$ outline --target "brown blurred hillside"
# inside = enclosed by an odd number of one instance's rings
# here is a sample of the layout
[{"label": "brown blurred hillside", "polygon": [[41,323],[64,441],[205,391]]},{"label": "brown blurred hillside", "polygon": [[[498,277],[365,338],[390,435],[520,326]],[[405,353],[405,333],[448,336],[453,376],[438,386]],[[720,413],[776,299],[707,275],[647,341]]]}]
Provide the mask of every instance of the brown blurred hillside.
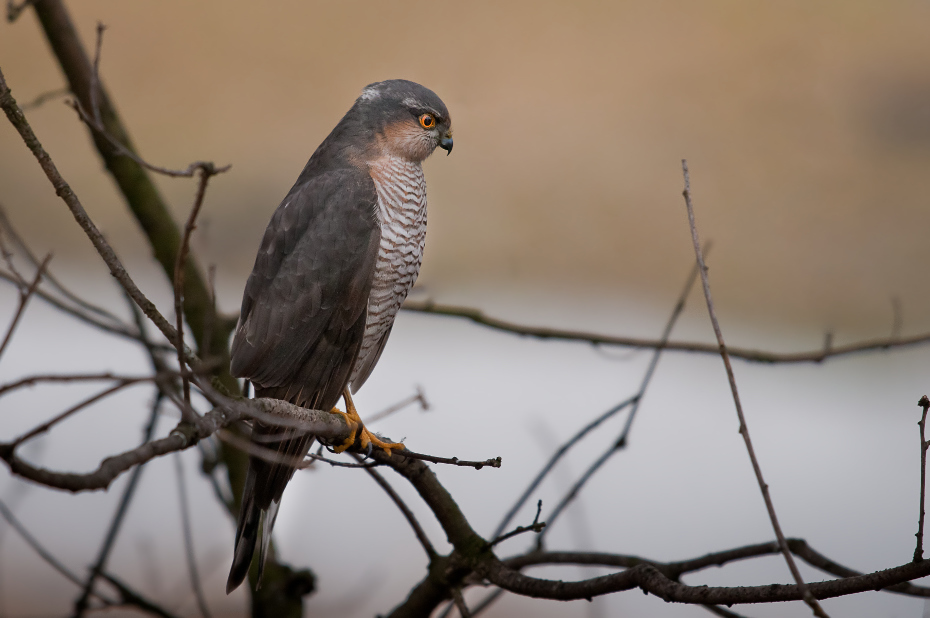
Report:
[{"label": "brown blurred hillside", "polygon": [[[703,2],[237,2],[210,3],[82,1],[68,3],[86,44],[92,44],[96,20],[106,23],[102,76],[147,160],[179,168],[198,158],[233,164],[233,171],[212,183],[196,247],[230,287],[242,286],[267,219],[315,147],[368,82],[402,76],[432,87],[448,104],[454,119],[456,153],[429,160],[430,230],[422,280],[437,298],[461,285],[512,285],[580,296],[597,289],[668,303],[692,259],[681,195],[680,158],[689,158],[700,231],[716,243],[711,260],[713,289],[722,313],[762,324],[803,325],[881,335],[891,327],[891,297],[900,297],[907,332],[930,327],[928,174],[930,170],[930,4],[915,1],[873,2],[846,1],[755,3],[726,0]],[[39,135],[90,211],[125,256],[145,247],[72,111],[55,100],[28,113]],[[0,198],[38,249],[55,248],[60,264],[95,258],[7,122],[0,123]],[[0,64],[20,103],[64,84],[32,14],[27,10],[15,24],[0,24]],[[158,180],[179,216],[184,216],[194,193],[192,181]]]}]

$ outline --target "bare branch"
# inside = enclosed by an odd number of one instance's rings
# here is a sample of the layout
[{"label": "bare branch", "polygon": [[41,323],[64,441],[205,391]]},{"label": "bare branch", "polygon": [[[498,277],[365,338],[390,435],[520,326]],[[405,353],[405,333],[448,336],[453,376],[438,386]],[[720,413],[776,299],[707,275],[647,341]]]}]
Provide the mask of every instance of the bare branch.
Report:
[{"label": "bare branch", "polygon": [[103,373],[87,374],[47,374],[30,376],[4,385],[0,385],[0,395],[6,394],[6,392],[33,385],[39,382],[49,382],[56,383],[60,382],[105,381],[113,381],[133,383],[144,381],[149,381],[161,379],[164,375],[158,374],[154,376],[130,376],[115,374],[108,372]]},{"label": "bare branch", "polygon": [[533,578],[509,569],[499,562],[489,560],[478,562],[476,571],[494,584],[509,591],[526,596],[562,600],[585,599],[610,593],[637,588],[671,602],[705,605],[726,605],[748,603],[768,603],[803,600],[805,592],[818,600],[882,589],[894,584],[930,575],[930,560],[907,564],[861,576],[809,583],[804,591],[797,585],[772,584],[763,586],[727,587],[689,586],[673,581],[653,565],[645,562],[621,572],[577,582],[568,582]]},{"label": "bare branch", "polygon": [[686,159],[681,161],[684,178],[684,187],[683,194],[685,201],[694,249],[700,272],[704,294],[709,314],[726,371],[739,422],[739,432],[742,436],[769,515],[772,526],[786,562],[805,602],[810,606],[814,614],[821,618],[829,618],[815,598],[811,595],[794,561],[781,529],[767,485],[764,481],[760,465],[754,451],[747,424],[743,412],[735,378],[720,326],[716,316],[710,289],[707,271],[697,231],[691,197],[689,172]]},{"label": "bare branch", "polygon": [[165,618],[176,618],[174,615],[141,596],[130,588],[124,583],[109,573],[101,573],[100,577],[104,579],[115,588],[117,589],[121,596],[123,605],[129,605],[151,614]]},{"label": "bare branch", "polygon": [[[47,563],[67,579],[79,586],[83,585],[79,577],[72,572],[58,560],[32,535],[14,515],[4,503],[0,500],[0,514],[6,521],[35,552]],[[108,604],[113,604],[113,601],[103,596],[94,594],[99,598]]]},{"label": "bare branch", "polygon": [[454,587],[452,591],[455,606],[459,611],[461,618],[472,618],[472,615],[467,606],[461,593],[461,589],[458,587]]},{"label": "bare branch", "polygon": [[[175,617],[107,573],[99,574],[114,586],[120,594],[121,601],[117,601],[99,593],[93,591],[89,593],[102,601],[105,607],[133,606],[148,613],[166,618],[175,618]],[[24,527],[2,501],[0,501],[0,515],[41,558],[67,579],[79,586],[84,586],[79,577],[61,563]]]},{"label": "bare branch", "polygon": [[472,612],[473,617],[477,616],[494,603],[501,596],[506,592],[502,589],[496,588],[476,605],[473,607]]},{"label": "bare branch", "polygon": [[316,462],[320,462],[328,464],[332,467],[353,468],[361,468],[368,469],[380,466],[381,464],[374,462],[352,463],[339,461],[323,456],[319,453],[308,453],[307,458],[297,466],[300,469],[310,469]]},{"label": "bare branch", "polygon": [[922,416],[919,423],[921,447],[920,500],[920,506],[918,530],[916,534],[916,546],[913,558],[914,563],[923,559],[923,542],[925,510],[926,468],[927,451],[930,444],[926,439],[925,432],[928,410],[930,410],[930,399],[925,395],[919,400],[918,404],[922,409]]},{"label": "bare branch", "polygon": [[35,98],[21,106],[24,112],[36,109],[40,107],[49,101],[69,94],[70,90],[66,87],[56,88],[39,94]]},{"label": "bare branch", "polygon": [[[140,341],[139,334],[135,331],[122,324],[113,325],[97,318],[84,311],[67,305],[58,299],[38,288],[34,295],[59,310],[85,323],[100,329],[105,332],[136,341]],[[17,279],[9,273],[0,271],[0,278],[17,286]],[[154,344],[160,351],[169,350],[174,350],[173,346],[169,347],[161,344]]]},{"label": "bare branch", "polygon": [[[589,332],[524,325],[488,316],[479,310],[469,307],[442,304],[428,301],[406,301],[402,309],[413,312],[461,318],[486,327],[515,335],[532,337],[547,340],[578,341],[598,346],[605,345],[644,349],[657,349],[661,347],[666,350],[710,354],[719,354],[718,348],[714,344],[670,341],[663,345],[660,340],[618,336]],[[914,336],[867,340],[826,350],[821,349],[807,352],[782,353],[738,347],[727,348],[731,357],[753,362],[768,363],[819,363],[831,358],[859,353],[893,349],[930,343],[930,332]]]},{"label": "bare branch", "polygon": [[[50,269],[46,268],[43,277],[43,281],[47,281],[64,297],[82,309],[109,320],[114,324],[125,326],[123,320],[104,308],[89,302],[73,293],[54,276]],[[38,269],[41,262],[15,228],[4,207],[0,204],[0,228],[13,242],[18,250],[34,268]],[[10,266],[16,275],[15,269]]]},{"label": "bare branch", "polygon": [[399,455],[406,458],[427,461],[434,463],[445,464],[463,467],[472,467],[479,470],[486,466],[494,468],[500,468],[502,461],[500,456],[482,461],[478,461],[460,460],[455,457],[449,458],[436,456],[414,452],[406,449],[398,452]]},{"label": "bare branch", "polygon": [[[372,468],[367,467],[366,470],[379,486],[385,491],[401,512],[413,530],[415,535],[426,553],[428,558],[432,560],[438,555],[428,537],[413,513],[399,495],[380,473]],[[353,454],[356,460],[360,462],[362,461],[361,457]]]},{"label": "bare branch", "polygon": [[414,394],[400,401],[373,415],[365,421],[367,425],[383,419],[405,408],[411,404],[419,402],[422,411],[428,411],[430,406],[421,387],[417,386]]},{"label": "bare branch", "polygon": [[[115,544],[116,539],[140,479],[145,464],[141,464],[133,469],[128,482],[122,493],[120,500],[95,561],[86,580],[82,585],[82,593],[75,602],[74,609],[74,616],[78,617],[84,614],[88,606],[89,597],[93,592],[94,582],[103,573],[110,553]],[[155,399],[153,403],[149,419],[143,434],[142,445],[151,440],[158,417],[159,411],[163,396],[160,390],[156,390]]]},{"label": "bare branch", "polygon": [[107,131],[104,126],[100,124],[85,111],[79,100],[75,99],[68,102],[83,122],[97,134],[107,141],[118,154],[128,158],[140,166],[156,173],[175,178],[191,178],[201,169],[206,166],[214,168],[214,174],[224,173],[232,168],[231,164],[215,168],[213,162],[203,161],[195,161],[183,169],[173,169],[155,165],[144,160],[137,154],[129,149]]},{"label": "bare branch", "polygon": [[546,522],[539,522],[542,506],[542,500],[540,499],[537,504],[537,511],[534,520],[530,526],[519,526],[513,530],[505,534],[496,537],[490,544],[491,548],[508,539],[530,531],[537,533],[539,533],[547,526]]},{"label": "bare branch", "polygon": [[[175,342],[177,338],[176,331],[146,296],[142,293],[128,274],[111,247],[87,214],[77,196],[60,174],[56,166],[35,135],[12,96],[1,70],[0,73],[0,106],[35,157],[59,196],[66,204],[77,222],[91,241],[113,275],[148,317],[162,332],[169,341]],[[189,358],[196,358],[193,353],[188,351]]]},{"label": "bare branch", "polygon": [[[802,600],[804,592],[798,585],[773,585],[746,587],[723,587],[689,586],[673,581],[682,574],[738,558],[779,552],[781,547],[777,542],[711,554],[697,559],[664,565],[636,557],[586,553],[538,553],[502,562],[496,558],[486,542],[475,533],[454,501],[425,464],[404,458],[399,454],[389,456],[376,450],[371,457],[392,467],[410,482],[433,512],[455,549],[450,557],[438,557],[431,565],[430,573],[390,615],[394,617],[427,615],[452,594],[452,589],[474,573],[500,588],[526,596],[561,600],[584,599],[638,587],[667,601],[706,605],[727,605],[741,603],[763,603]],[[807,591],[817,599],[828,598],[888,588],[899,592],[898,585],[930,574],[930,559],[872,573],[808,584]],[[553,581],[526,576],[514,569],[542,563],[598,564],[626,568],[623,572],[576,582]],[[442,580],[436,579],[435,573],[442,573]]]},{"label": "bare branch", "polygon": [[[570,505],[587,483],[614,454],[625,448],[637,413],[657,367],[658,363],[676,323],[683,312],[689,295],[697,278],[697,266],[695,265],[690,272],[662,332],[660,346],[655,349],[645,372],[637,393],[631,400],[632,408],[617,439],[590,465],[558,503],[548,518],[549,528],[541,532],[537,539],[537,544],[541,546],[549,530],[565,509]],[[710,249],[712,243],[708,242],[705,249]]]},{"label": "bare branch", "polygon": [[17,309],[0,346],[0,358],[1,358],[22,316],[26,306],[33,295],[51,258],[49,253],[43,261],[38,270],[33,281],[25,291],[20,291],[20,297]]},{"label": "bare branch", "polygon": [[136,379],[128,379],[119,381],[117,384],[79,402],[48,421],[38,426],[17,438],[7,445],[11,450],[16,448],[26,441],[49,430],[55,425],[88,406],[131,385],[150,380],[150,378],[140,378]]},{"label": "bare branch", "polygon": [[496,537],[500,536],[516,514],[565,453],[592,431],[605,421],[635,402],[638,396],[634,396],[614,406],[589,423],[575,434],[556,451],[521,495],[504,517],[495,530],[492,536]]},{"label": "bare branch", "polygon": [[[210,177],[216,173],[212,164],[205,164],[200,168],[200,178],[194,203],[184,229],[182,240],[175,262],[173,281],[174,298],[176,322],[175,327],[177,334],[176,346],[179,366],[183,368],[185,364],[183,321],[184,317],[183,306],[184,272],[191,236],[204,199],[205,193]],[[186,406],[182,411],[182,415],[186,411],[196,414],[190,406],[190,382],[188,377],[182,375],[182,391]],[[98,25],[98,33],[102,31]]]},{"label": "bare branch", "polygon": [[212,618],[205,599],[197,566],[193,541],[193,537],[190,520],[190,511],[182,461],[180,454],[176,452],[174,456],[175,468],[181,513],[183,535],[191,587],[195,595],[200,612],[203,618]]},{"label": "bare branch", "polygon": [[341,416],[322,411],[305,409],[283,401],[266,399],[243,400],[225,399],[223,405],[215,408],[199,419],[195,425],[181,421],[166,437],[146,443],[126,452],[104,459],[95,471],[87,473],[56,472],[34,466],[18,457],[10,443],[0,444],[0,458],[6,462],[12,473],[48,487],[76,492],[104,489],[118,476],[132,467],[163,455],[189,448],[204,438],[236,421],[248,418],[254,418],[295,427],[326,439],[345,440],[349,435],[349,430]]},{"label": "bare branch", "polygon": [[13,0],[7,0],[7,20],[11,23],[15,21],[21,13],[24,10],[34,2],[34,0],[23,0],[18,4]]}]

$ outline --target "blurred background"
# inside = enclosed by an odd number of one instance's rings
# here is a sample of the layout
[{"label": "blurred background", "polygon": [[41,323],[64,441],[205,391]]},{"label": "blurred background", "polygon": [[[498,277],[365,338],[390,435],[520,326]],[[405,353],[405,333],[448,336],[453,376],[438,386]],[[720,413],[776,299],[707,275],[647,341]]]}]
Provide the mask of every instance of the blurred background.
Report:
[{"label": "blurred background", "polygon": [[[212,3],[81,1],[68,4],[87,47],[98,19],[107,25],[100,73],[142,156],[155,164],[179,168],[202,158],[234,167],[212,181],[193,246],[203,264],[216,264],[220,306],[234,313],[266,222],[314,149],[369,82],[398,77],[419,81],[441,96],[452,113],[456,152],[428,160],[429,234],[417,297],[470,305],[519,322],[657,338],[694,259],[681,192],[681,158],[689,159],[699,232],[715,244],[709,260],[716,307],[729,344],[787,351],[817,349],[829,331],[837,344],[890,335],[897,316],[903,336],[930,330],[930,214],[925,185],[930,164],[930,5],[924,1],[708,2],[342,2]],[[749,422],[784,528],[850,568],[866,571],[905,563],[913,553],[919,471],[916,400],[930,390],[928,347],[789,367],[736,364]],[[423,387],[432,409],[399,413],[374,428],[419,450],[478,459],[502,455],[501,470],[437,470],[480,534],[490,534],[506,507],[555,447],[587,420],[635,391],[649,354],[525,340],[441,317],[401,314],[381,363],[357,401],[364,417]],[[772,537],[740,438],[720,359],[668,353],[643,405],[629,449],[611,462],[549,538],[552,549],[587,548],[676,560]],[[310,616],[369,616],[393,608],[424,574],[425,559],[392,503],[361,472],[317,467],[292,481],[276,529],[286,561],[314,569],[321,589],[306,602]],[[87,297],[123,309],[106,271],[8,122],[0,123],[0,201],[36,252],[54,251],[52,270]],[[74,112],[57,99],[26,112],[41,141],[145,291],[170,314],[170,292]],[[110,567],[183,615],[197,614],[186,578],[172,461],[149,465]],[[0,382],[39,372],[109,369],[145,371],[148,362],[138,350],[84,328],[35,302],[0,364]],[[124,478],[106,493],[72,496],[27,486],[2,471],[0,496],[69,567],[82,574],[93,559]],[[101,457],[137,443],[150,396],[143,388],[100,404],[36,444],[32,459],[62,469],[91,469]],[[63,615],[78,593],[0,522],[0,614],[18,617]],[[244,615],[244,596],[222,594],[234,530],[188,452],[184,457],[194,501],[195,538],[214,614]],[[21,105],[66,83],[29,9],[14,24],[0,24],[0,66]],[[554,604],[504,597],[487,616],[699,616],[707,613],[630,592],[589,603]],[[15,435],[90,392],[71,387],[36,389],[0,401],[0,439]],[[841,616],[922,616],[923,601],[875,593],[825,603]],[[686,582],[735,585],[790,580],[782,561],[771,558],[687,577]],[[621,419],[572,456],[538,496],[549,506],[620,429]],[[673,339],[712,340],[702,297],[695,293]],[[178,219],[187,217],[195,182],[155,177]],[[751,616],[810,615],[792,604],[744,609]],[[443,533],[403,484],[398,484],[438,545]],[[0,287],[0,315],[13,316],[15,292]],[[350,534],[368,544],[345,554],[340,539]],[[565,569],[536,572],[567,578],[591,573]],[[523,538],[501,549],[519,551]]]}]

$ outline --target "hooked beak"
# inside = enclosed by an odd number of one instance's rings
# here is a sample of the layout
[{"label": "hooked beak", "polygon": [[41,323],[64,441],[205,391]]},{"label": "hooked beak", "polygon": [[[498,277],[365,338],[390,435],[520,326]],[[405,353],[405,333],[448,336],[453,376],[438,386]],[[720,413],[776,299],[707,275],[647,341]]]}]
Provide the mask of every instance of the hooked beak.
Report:
[{"label": "hooked beak", "polygon": [[440,141],[439,147],[447,151],[447,157],[449,153],[450,155],[453,148],[453,141],[451,131],[445,134]]}]

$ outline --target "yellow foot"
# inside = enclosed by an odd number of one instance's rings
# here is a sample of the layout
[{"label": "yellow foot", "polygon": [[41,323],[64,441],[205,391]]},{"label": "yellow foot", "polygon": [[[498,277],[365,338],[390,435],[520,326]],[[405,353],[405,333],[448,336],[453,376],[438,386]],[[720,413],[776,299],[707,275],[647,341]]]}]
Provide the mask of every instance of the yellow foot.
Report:
[{"label": "yellow foot", "polygon": [[355,410],[352,410],[347,414],[335,407],[331,411],[332,414],[338,414],[344,417],[344,419],[347,425],[351,430],[349,438],[341,444],[332,450],[336,453],[341,453],[353,445],[356,440],[356,434],[358,427],[362,424],[356,412],[353,420],[351,412]]},{"label": "yellow foot", "polygon": [[354,444],[356,440],[356,434],[358,431],[358,440],[360,441],[362,449],[367,449],[369,445],[373,445],[384,450],[388,455],[392,455],[392,449],[399,450],[406,450],[403,443],[384,442],[375,435],[367,430],[362,421],[355,407],[347,387],[343,393],[346,404],[347,412],[344,413],[335,408],[330,412],[341,414],[345,419],[347,424],[351,429],[350,437],[343,443],[334,449],[334,452],[339,453],[344,451]]}]

